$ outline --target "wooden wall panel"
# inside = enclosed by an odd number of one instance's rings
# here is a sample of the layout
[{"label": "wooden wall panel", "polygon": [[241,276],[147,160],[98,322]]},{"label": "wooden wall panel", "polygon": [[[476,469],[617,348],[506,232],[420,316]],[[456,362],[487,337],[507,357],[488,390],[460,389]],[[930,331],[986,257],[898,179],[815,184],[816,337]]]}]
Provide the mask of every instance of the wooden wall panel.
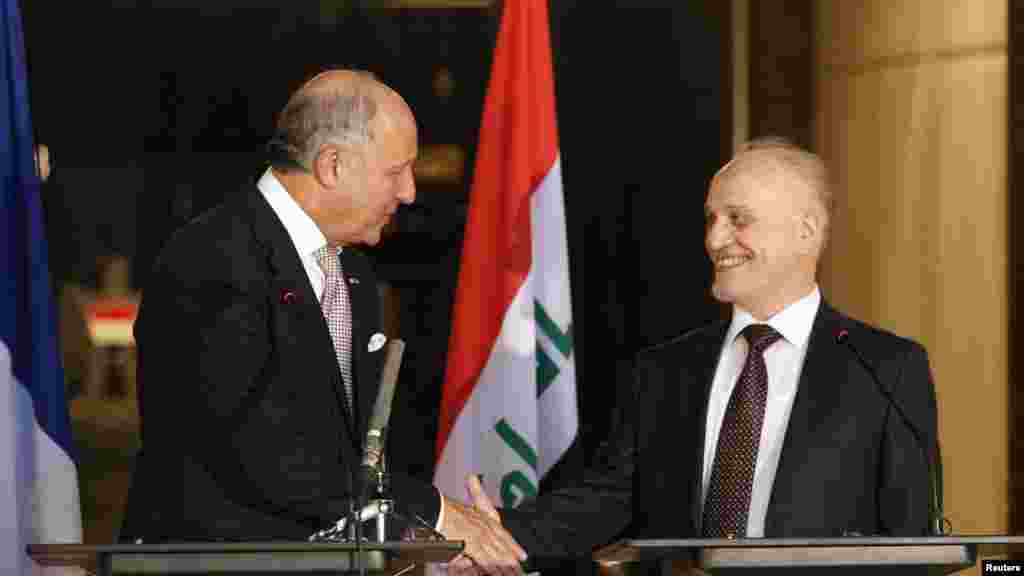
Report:
[{"label": "wooden wall panel", "polygon": [[838,210],[821,280],[827,298],[851,314],[924,343],[929,351],[937,388],[944,461],[946,513],[957,533],[1000,533],[1009,529],[1009,301],[1007,56],[1006,1],[846,1],[817,2],[815,143],[819,152],[830,162],[835,180]]}]

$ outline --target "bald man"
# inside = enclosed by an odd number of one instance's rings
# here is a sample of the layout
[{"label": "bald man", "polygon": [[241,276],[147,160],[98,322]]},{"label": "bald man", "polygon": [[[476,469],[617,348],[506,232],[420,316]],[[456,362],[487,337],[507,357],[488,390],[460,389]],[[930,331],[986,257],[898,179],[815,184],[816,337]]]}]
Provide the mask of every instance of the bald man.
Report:
[{"label": "bald man", "polygon": [[[936,441],[936,406],[926,351],[918,344],[851,319],[825,303],[815,280],[817,267],[828,236],[831,200],[825,165],[814,155],[777,139],[750,143],[713,178],[706,201],[706,248],[714,268],[713,295],[732,306],[732,319],[695,330],[639,353],[630,398],[620,404],[618,432],[598,467],[587,472],[577,485],[499,513],[504,525],[533,558],[575,556],[627,533],[635,537],[827,537],[847,534],[917,536],[929,531],[929,473],[922,449]],[[906,416],[905,420],[874,383],[873,371]],[[491,505],[481,493],[476,506],[485,512]]]},{"label": "bald man", "polygon": [[[367,73],[336,69],[314,77],[292,96],[278,118],[270,166],[251,190],[220,205],[177,231],[161,252],[146,287],[135,329],[138,352],[138,383],[142,444],[120,540],[130,541],[304,540],[350,513],[368,420],[377,392],[386,348],[373,271],[356,246],[377,244],[383,228],[400,205],[414,201],[413,163],[417,155],[417,127],[409,105],[395,92]],[[442,522],[441,498],[435,488],[392,471],[391,487],[403,516],[420,518],[458,539],[459,511],[453,508],[449,523]],[[515,553],[514,542],[499,535],[497,542]],[[489,554],[469,549],[486,563]]]}]

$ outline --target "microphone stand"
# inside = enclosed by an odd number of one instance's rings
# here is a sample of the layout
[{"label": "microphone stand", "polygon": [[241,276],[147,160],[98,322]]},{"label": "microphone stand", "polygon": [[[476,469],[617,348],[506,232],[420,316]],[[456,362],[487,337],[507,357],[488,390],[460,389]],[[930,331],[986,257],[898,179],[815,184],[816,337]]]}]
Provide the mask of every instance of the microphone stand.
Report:
[{"label": "microphone stand", "polygon": [[382,449],[379,466],[375,471],[375,482],[374,497],[368,502],[368,506],[377,508],[374,511],[376,523],[376,536],[379,543],[385,542],[387,538],[388,521],[394,513],[395,503],[390,492],[390,477],[387,471],[384,451]]},{"label": "microphone stand", "polygon": [[[366,572],[366,566],[363,554],[360,515],[364,491],[364,475],[358,472],[354,472],[356,483],[354,496],[351,500],[352,504],[351,517],[349,523],[349,540],[355,542],[355,552],[358,565],[359,575],[365,576]],[[355,387],[353,384],[352,407],[352,412],[355,424],[354,428],[358,428],[360,421],[358,402],[355,397]],[[360,462],[364,455],[361,454]]]},{"label": "microphone stand", "polygon": [[[386,542],[389,519],[396,518],[408,520],[396,512],[396,505],[390,491],[390,478],[384,459],[386,433],[404,345],[401,340],[395,339],[389,342],[377,397],[368,425],[366,441],[359,456],[362,466],[349,468],[349,478],[351,493],[349,512],[332,527],[319,531],[310,536],[310,541],[346,541],[355,543],[355,551],[359,559],[359,574],[365,574],[366,566],[364,558],[362,524],[371,519],[376,519],[376,540],[381,543]],[[361,422],[358,411],[359,402],[353,397],[351,412],[356,423]]]}]

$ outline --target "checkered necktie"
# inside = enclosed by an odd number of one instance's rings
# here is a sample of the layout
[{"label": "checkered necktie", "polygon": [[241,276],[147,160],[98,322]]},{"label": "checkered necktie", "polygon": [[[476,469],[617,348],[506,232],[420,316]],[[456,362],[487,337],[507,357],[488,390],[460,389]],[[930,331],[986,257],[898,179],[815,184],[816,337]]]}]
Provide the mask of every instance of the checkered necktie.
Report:
[{"label": "checkered necktie", "polygon": [[723,419],[703,513],[703,535],[710,538],[741,537],[746,535],[753,480],[764,416],[767,394],[767,372],[763,352],[782,336],[770,326],[765,324],[752,324],[744,329],[742,334],[750,345],[745,363],[732,393]]},{"label": "checkered necktie", "polygon": [[336,250],[325,245],[316,252],[318,262],[325,275],[325,285],[321,303],[321,307],[333,341],[337,359],[343,378],[347,405],[350,409],[352,403],[352,377],[351,373],[352,327],[351,309],[348,290],[342,270],[339,255]]}]

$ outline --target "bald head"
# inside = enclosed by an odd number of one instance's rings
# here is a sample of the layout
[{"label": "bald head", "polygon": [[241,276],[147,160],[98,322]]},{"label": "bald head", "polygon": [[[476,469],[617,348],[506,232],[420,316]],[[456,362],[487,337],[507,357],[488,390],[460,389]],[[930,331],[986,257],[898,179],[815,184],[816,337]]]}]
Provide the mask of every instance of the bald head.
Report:
[{"label": "bald head", "polygon": [[339,86],[352,83],[357,83],[361,82],[374,83],[378,82],[376,76],[368,71],[345,69],[334,69],[321,72],[316,75],[303,84],[296,93],[309,92],[328,88],[332,86]]},{"label": "bald head", "polygon": [[405,111],[411,113],[408,106],[399,94],[381,81],[372,73],[359,70],[337,69],[319,73],[308,81],[293,95],[292,100],[303,97],[329,97],[334,94],[343,93],[360,92],[382,106],[393,106],[396,111]]},{"label": "bald head", "polygon": [[[381,82],[372,73],[356,70],[331,70],[319,74],[308,81],[294,93],[279,116],[276,128],[277,138],[283,141],[284,147],[293,163],[308,171],[323,145],[332,144],[348,148],[363,147],[373,142],[381,131],[415,123],[411,110],[399,94]],[[276,168],[286,171],[295,168],[283,165]]]},{"label": "bald head", "polygon": [[788,193],[789,199],[796,210],[810,210],[819,218],[822,229],[822,249],[827,240],[829,225],[833,209],[833,198],[826,165],[820,157],[795,145],[784,139],[771,137],[753,140],[744,144],[732,160],[720,169],[712,181],[726,179],[740,174],[764,182],[771,180]]}]

